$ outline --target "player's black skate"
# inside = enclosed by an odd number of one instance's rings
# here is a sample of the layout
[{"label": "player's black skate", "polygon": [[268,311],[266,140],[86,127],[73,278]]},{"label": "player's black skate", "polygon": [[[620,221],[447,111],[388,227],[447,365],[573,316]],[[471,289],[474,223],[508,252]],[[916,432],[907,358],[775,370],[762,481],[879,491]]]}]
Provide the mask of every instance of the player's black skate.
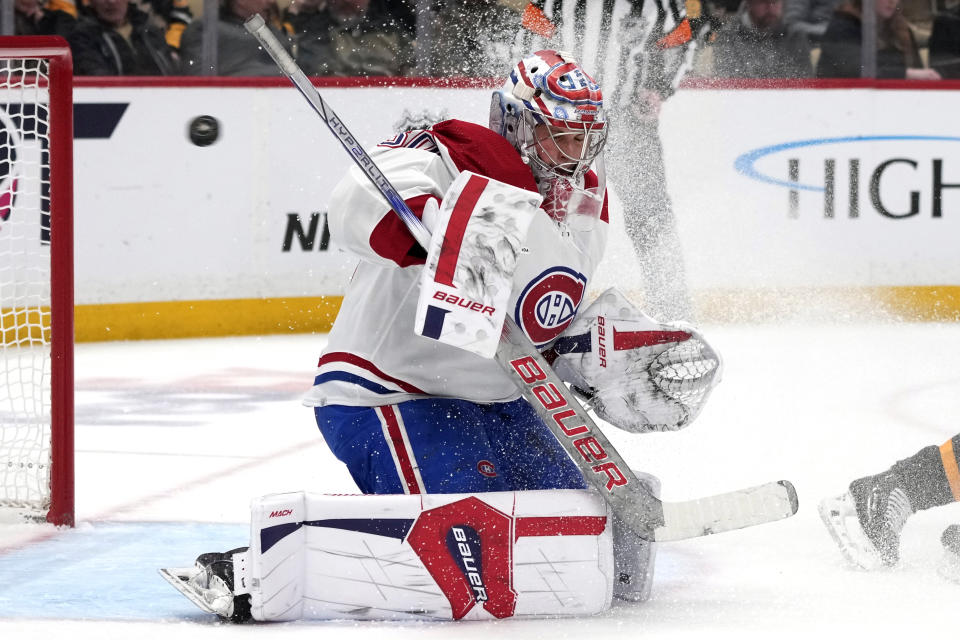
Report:
[{"label": "player's black skate", "polygon": [[223,553],[203,553],[197,558],[193,567],[184,569],[160,569],[161,575],[177,589],[203,610],[216,614],[222,619],[237,623],[247,622],[252,620],[249,594],[235,595],[234,555],[245,552],[248,547],[242,547]]},{"label": "player's black skate", "polygon": [[960,524],[954,524],[947,527],[942,534],[941,540],[944,550],[944,558],[939,570],[939,573],[945,578],[954,582],[960,583]]},{"label": "player's black skate", "polygon": [[860,568],[869,569],[895,565],[899,560],[900,534],[905,523],[914,510],[905,492],[897,484],[893,472],[886,472],[881,474],[858,479],[852,482],[847,493],[821,502],[820,513],[829,531],[846,557]]},{"label": "player's black skate", "polygon": [[960,557],[960,524],[953,524],[946,528],[942,534],[941,541],[945,550],[959,557]]},{"label": "player's black skate", "polygon": [[899,562],[900,534],[909,516],[915,512],[905,491],[896,485],[896,479],[893,473],[887,472],[876,476],[870,476],[853,481],[850,486],[850,493],[855,499],[859,521],[864,531],[879,553],[883,564],[891,566]]}]

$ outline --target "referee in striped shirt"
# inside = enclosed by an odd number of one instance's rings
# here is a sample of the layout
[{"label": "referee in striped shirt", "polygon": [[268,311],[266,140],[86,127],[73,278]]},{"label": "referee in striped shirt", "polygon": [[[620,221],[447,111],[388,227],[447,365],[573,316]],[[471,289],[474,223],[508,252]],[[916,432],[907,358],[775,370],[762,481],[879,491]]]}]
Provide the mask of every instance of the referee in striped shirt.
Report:
[{"label": "referee in striped shirt", "polygon": [[522,7],[522,26],[514,41],[515,57],[546,47],[573,53],[579,64],[601,84],[611,127],[606,156],[610,182],[623,203],[626,228],[641,267],[644,287],[643,311],[660,320],[692,319],[692,307],[686,285],[683,258],[666,184],[658,122],[661,102],[672,94],[691,65],[696,42],[702,41],[709,25],[698,16],[688,16],[684,0],[534,0]]}]

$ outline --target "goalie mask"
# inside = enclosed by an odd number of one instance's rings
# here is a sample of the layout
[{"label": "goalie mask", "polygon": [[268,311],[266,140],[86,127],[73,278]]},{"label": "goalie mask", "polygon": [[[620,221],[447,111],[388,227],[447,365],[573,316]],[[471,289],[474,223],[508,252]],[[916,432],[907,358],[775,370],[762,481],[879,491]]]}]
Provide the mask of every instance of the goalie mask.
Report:
[{"label": "goalie mask", "polygon": [[[556,220],[579,225],[590,224],[599,217],[605,190],[605,179],[602,154],[607,135],[607,126],[600,86],[567,54],[551,50],[541,50],[523,59],[513,68],[503,87],[493,93],[490,116],[490,128],[502,135],[516,148],[524,162],[530,165],[544,201],[543,208]],[[586,174],[592,165],[595,169],[596,180]]]}]

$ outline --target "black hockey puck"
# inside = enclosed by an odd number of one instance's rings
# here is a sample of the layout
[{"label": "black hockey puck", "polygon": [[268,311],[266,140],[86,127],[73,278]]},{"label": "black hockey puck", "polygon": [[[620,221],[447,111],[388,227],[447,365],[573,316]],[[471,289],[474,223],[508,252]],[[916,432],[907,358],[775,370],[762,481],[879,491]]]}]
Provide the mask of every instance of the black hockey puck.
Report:
[{"label": "black hockey puck", "polygon": [[214,117],[207,115],[201,115],[192,120],[188,128],[188,133],[191,141],[196,145],[202,147],[208,146],[216,142],[219,136],[219,121]]}]

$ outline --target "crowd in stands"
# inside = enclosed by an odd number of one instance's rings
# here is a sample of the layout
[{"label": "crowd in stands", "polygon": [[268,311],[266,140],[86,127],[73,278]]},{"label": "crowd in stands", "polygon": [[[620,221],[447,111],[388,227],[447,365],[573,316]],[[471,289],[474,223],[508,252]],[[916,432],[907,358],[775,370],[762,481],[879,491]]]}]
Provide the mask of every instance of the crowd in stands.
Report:
[{"label": "crowd in stands", "polygon": [[276,0],[220,0],[217,21],[216,69],[204,69],[202,55],[204,21],[194,15],[187,0],[75,0],[15,0],[15,35],[60,35],[70,42],[76,75],[114,76],[119,75],[195,75],[260,76],[281,74],[277,67],[243,27],[243,22],[254,14],[262,15],[271,29],[308,75],[363,76],[402,76],[413,74],[413,49],[416,29],[413,0],[324,0],[293,0],[281,9]]},{"label": "crowd in stands", "polygon": [[[744,78],[859,78],[862,74],[862,0],[744,0],[735,6],[708,5],[713,27],[709,39],[711,44],[702,49],[696,72],[703,76]],[[960,0],[873,0],[876,22],[876,77],[884,79],[906,79],[935,80],[943,78],[960,78]]]},{"label": "crowd in stands", "polygon": [[[426,19],[430,28],[417,30],[417,0],[279,0],[224,0],[219,0],[216,69],[205,69],[201,53],[205,23],[192,12],[188,0],[76,0],[15,0],[16,35],[60,35],[69,39],[77,75],[204,75],[239,76],[277,75],[280,71],[242,27],[244,19],[259,12],[309,76],[402,76],[406,75],[497,76],[511,59],[510,46],[520,25],[521,2],[498,0],[432,0]],[[709,25],[695,59],[694,76],[725,78],[853,78],[861,76],[862,0],[687,0],[691,17]],[[873,0],[877,27],[876,77],[910,79],[960,78],[960,0]],[[429,43],[421,41],[419,66],[417,62],[417,35],[429,37]]]}]

